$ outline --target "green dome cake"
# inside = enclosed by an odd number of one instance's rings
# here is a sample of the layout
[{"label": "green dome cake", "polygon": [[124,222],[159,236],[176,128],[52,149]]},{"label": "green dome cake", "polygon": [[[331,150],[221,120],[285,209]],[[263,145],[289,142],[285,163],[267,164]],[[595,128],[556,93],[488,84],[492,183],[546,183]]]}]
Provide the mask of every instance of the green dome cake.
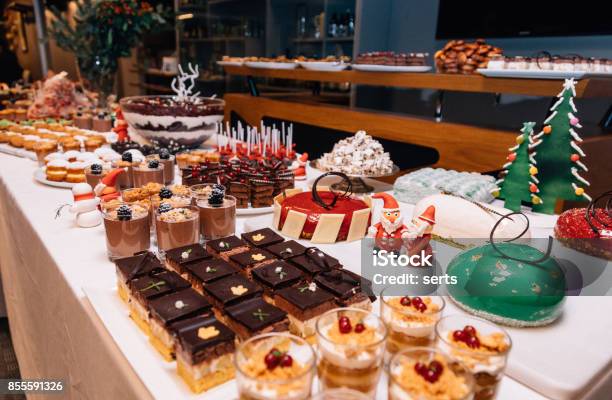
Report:
[{"label": "green dome cake", "polygon": [[[462,308],[468,312],[503,325],[521,327],[546,325],[552,322],[561,314],[565,295],[566,283],[564,273],[557,261],[550,256],[537,264],[517,261],[503,256],[492,245],[488,244],[459,253],[448,265],[447,275],[457,277],[457,285],[447,285],[452,300]],[[508,243],[495,243],[497,248],[510,257],[522,260],[539,260],[545,255],[540,251],[524,244]]]}]

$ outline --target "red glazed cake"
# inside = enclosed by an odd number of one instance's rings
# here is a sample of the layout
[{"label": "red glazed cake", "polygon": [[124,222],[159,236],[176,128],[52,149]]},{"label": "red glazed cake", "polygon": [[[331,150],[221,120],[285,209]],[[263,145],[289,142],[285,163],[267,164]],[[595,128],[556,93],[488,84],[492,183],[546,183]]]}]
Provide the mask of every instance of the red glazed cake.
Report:
[{"label": "red glazed cake", "polygon": [[300,238],[310,240],[315,243],[333,243],[337,241],[351,241],[360,239],[364,237],[370,224],[371,210],[371,202],[369,197],[361,198],[354,197],[347,194],[343,195],[329,191],[327,188],[316,191],[316,181],[312,192],[302,192],[301,189],[288,190],[274,199],[274,226],[285,235],[296,239]]},{"label": "red glazed cake", "polygon": [[609,212],[601,208],[594,208],[589,213],[588,209],[582,208],[577,208],[568,210],[559,216],[554,229],[555,237],[566,246],[581,252],[610,260],[612,260],[612,217]]}]

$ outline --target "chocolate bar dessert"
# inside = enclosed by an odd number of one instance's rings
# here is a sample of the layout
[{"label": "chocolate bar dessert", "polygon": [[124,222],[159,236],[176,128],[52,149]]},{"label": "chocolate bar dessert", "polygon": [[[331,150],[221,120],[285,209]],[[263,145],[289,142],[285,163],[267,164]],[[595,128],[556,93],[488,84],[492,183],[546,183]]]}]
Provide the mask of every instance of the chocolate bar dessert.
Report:
[{"label": "chocolate bar dessert", "polygon": [[249,300],[236,304],[225,309],[225,316],[229,327],[240,336],[243,340],[258,334],[273,332],[280,332],[288,330],[289,323],[286,312],[266,302],[260,297],[256,297]]},{"label": "chocolate bar dessert", "polygon": [[223,260],[209,258],[187,264],[185,268],[187,278],[193,287],[200,293],[204,294],[204,286],[213,282],[231,275],[237,274],[239,271],[229,263]]},{"label": "chocolate bar dessert", "polygon": [[273,298],[274,292],[280,289],[291,286],[299,282],[303,277],[303,273],[297,268],[283,261],[276,260],[271,263],[254,269],[252,271],[252,276],[253,280],[261,285],[269,298]]},{"label": "chocolate bar dessert", "polygon": [[189,288],[154,299],[149,302],[150,320],[150,342],[168,362],[174,360],[175,342],[175,338],[169,328],[169,325],[178,321],[210,312],[211,305],[205,298],[194,290]]},{"label": "chocolate bar dessert", "polygon": [[194,393],[199,393],[208,390],[234,378],[235,374],[233,359],[236,341],[235,335],[232,331],[213,316],[198,316],[171,325],[171,330],[175,332],[177,339],[176,354],[177,372]]},{"label": "chocolate bar dessert", "polygon": [[266,250],[273,254],[278,258],[284,260],[303,255],[307,249],[306,247],[293,240],[289,240],[266,247]]},{"label": "chocolate bar dessert", "polygon": [[302,270],[308,276],[312,277],[318,273],[326,270],[342,268],[340,262],[336,259],[326,254],[317,248],[311,247],[312,248],[307,248],[304,254],[290,259],[288,261]]},{"label": "chocolate bar dessert", "polygon": [[117,290],[120,298],[127,303],[129,298],[129,290],[128,283],[135,278],[137,278],[151,273],[164,271],[164,266],[152,252],[144,252],[128,257],[120,258],[115,260],[117,279]]},{"label": "chocolate bar dessert", "polygon": [[192,263],[213,257],[205,249],[204,247],[199,244],[192,244],[190,245],[184,246],[172,249],[166,251],[166,266],[182,275],[187,273],[185,267],[186,265]]},{"label": "chocolate bar dessert", "polygon": [[319,273],[314,279],[314,282],[320,287],[324,288],[335,296],[337,304],[341,307],[348,307],[359,308],[370,311],[372,307],[372,303],[375,299],[370,289],[372,285],[360,276],[347,270],[332,270]]},{"label": "chocolate bar dessert", "polygon": [[250,277],[252,270],[259,267],[270,263],[275,260],[274,256],[270,253],[262,249],[252,249],[247,251],[230,256],[230,262],[234,265],[240,269],[245,276]]},{"label": "chocolate bar dessert", "polygon": [[283,242],[284,238],[276,233],[270,228],[261,229],[242,234],[241,238],[248,243],[251,247],[266,247]]},{"label": "chocolate bar dessert", "polygon": [[309,283],[303,281],[301,284],[276,291],[274,299],[276,306],[288,313],[290,332],[304,338],[313,339],[316,332],[315,324],[318,317],[327,311],[337,307],[334,296],[325,290],[319,287],[313,282]]},{"label": "chocolate bar dessert", "polygon": [[214,306],[221,310],[228,306],[238,303],[262,294],[262,290],[259,286],[241,275],[236,274],[224,278],[204,286],[204,292]]},{"label": "chocolate bar dessert", "polygon": [[230,256],[248,250],[249,248],[246,242],[242,240],[235,236],[229,236],[224,238],[213,240],[208,241],[206,244],[206,250],[210,253],[215,255],[227,261],[228,261]]}]

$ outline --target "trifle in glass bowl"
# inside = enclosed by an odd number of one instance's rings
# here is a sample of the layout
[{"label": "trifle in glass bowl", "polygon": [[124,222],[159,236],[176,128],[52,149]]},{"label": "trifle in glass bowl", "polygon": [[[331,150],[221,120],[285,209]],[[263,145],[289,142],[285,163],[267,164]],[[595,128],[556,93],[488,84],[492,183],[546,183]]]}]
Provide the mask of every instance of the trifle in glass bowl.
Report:
[{"label": "trifle in glass bowl", "polygon": [[124,118],[132,129],[144,139],[149,140],[155,140],[164,146],[172,139],[182,145],[190,147],[197,147],[215,133],[217,124],[223,120],[225,101],[220,99],[207,97],[191,96],[183,98],[169,95],[165,96],[155,95],[151,96],[141,96],[127,97],[120,100],[121,110]]}]

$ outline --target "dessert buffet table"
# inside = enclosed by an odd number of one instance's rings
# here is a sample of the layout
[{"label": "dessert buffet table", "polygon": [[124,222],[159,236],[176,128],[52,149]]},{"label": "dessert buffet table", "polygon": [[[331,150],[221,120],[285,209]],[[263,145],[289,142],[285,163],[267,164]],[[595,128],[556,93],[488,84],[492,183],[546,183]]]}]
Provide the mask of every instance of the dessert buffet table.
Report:
[{"label": "dessert buffet table", "polygon": [[[37,165],[31,160],[0,154],[0,263],[4,292],[14,344],[23,377],[65,379],[66,398],[106,399],[111,398],[170,398],[167,393],[160,393],[150,384],[152,371],[165,362],[161,359],[150,358],[152,353],[139,355],[126,349],[126,340],[140,333],[135,325],[126,325],[125,337],[100,316],[100,310],[92,306],[84,290],[90,293],[106,293],[115,287],[115,266],[107,259],[103,226],[82,230],[75,226],[73,217],[67,213],[55,219],[57,207],[72,200],[70,191],[48,187],[33,181],[32,174]],[[512,360],[509,366],[509,372],[531,386],[540,377],[546,381],[547,371],[541,367],[548,364],[551,370],[559,371],[559,363],[565,361],[560,349],[539,349],[550,354],[550,360],[535,362],[531,379],[524,379],[519,372],[512,373]],[[597,339],[611,329],[612,325],[604,321],[601,326],[594,326],[591,336],[577,335],[585,338],[584,343],[570,343],[598,365],[605,364],[608,353],[590,347],[589,337]],[[545,399],[542,395],[506,375],[502,382],[499,399]],[[238,217],[237,234],[247,228],[258,228],[270,223],[271,215]],[[348,251],[329,245],[322,250],[340,258],[348,269],[358,268],[358,257],[347,257]],[[233,382],[196,398],[236,398],[236,390]],[[514,338],[517,356],[529,353],[529,330],[524,330]],[[128,321],[125,307],[118,307],[116,313]],[[589,370],[581,366],[567,367],[565,371]],[[401,205],[405,215],[411,215],[411,206]],[[560,390],[555,398],[566,398],[567,391]],[[387,398],[383,388],[379,393],[379,398]],[[536,232],[542,235],[549,233],[545,228]],[[149,358],[155,366],[145,368]],[[535,345],[542,346],[541,334]],[[584,374],[577,373],[578,378],[587,379]],[[566,312],[577,309],[573,306],[566,308]],[[568,383],[571,392],[576,383]],[[183,392],[194,398],[185,387]],[[576,320],[565,318],[566,324]],[[390,188],[378,186],[379,191]],[[601,307],[601,302],[590,302]],[[586,300],[573,298],[568,301]],[[146,351],[154,352],[150,346]]]}]

